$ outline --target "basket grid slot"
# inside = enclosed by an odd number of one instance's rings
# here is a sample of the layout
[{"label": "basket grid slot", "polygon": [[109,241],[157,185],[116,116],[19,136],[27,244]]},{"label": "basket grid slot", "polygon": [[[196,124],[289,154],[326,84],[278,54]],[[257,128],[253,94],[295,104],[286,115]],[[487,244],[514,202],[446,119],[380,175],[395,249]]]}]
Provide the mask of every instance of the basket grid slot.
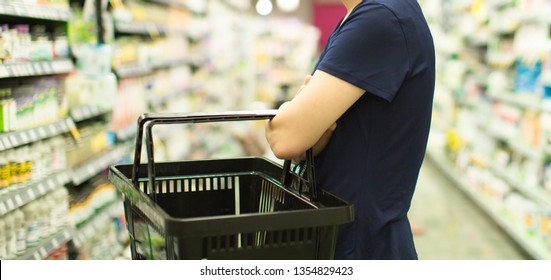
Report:
[{"label": "basket grid slot", "polygon": [[243,250],[258,249],[282,246],[292,246],[296,244],[305,244],[314,242],[316,228],[301,228],[297,229],[277,230],[262,232],[264,238],[263,242],[258,242],[258,232],[248,233],[241,233],[229,235],[224,235],[212,236],[203,238],[203,247],[207,249],[207,252],[212,252],[234,250]]},{"label": "basket grid slot", "polygon": [[[186,192],[197,192],[223,190],[232,190],[239,187],[239,176],[229,176],[225,177],[215,177],[193,178],[169,179],[157,180],[155,189],[157,194],[162,194]],[[139,189],[141,192],[148,193],[149,181],[139,181]],[[280,191],[279,197],[284,191]]]}]

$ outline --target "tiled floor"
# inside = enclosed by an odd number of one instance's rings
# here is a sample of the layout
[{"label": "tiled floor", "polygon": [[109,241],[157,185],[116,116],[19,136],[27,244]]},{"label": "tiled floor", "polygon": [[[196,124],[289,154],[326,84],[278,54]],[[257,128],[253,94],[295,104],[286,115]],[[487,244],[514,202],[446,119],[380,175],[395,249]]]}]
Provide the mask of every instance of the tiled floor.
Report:
[{"label": "tiled floor", "polygon": [[493,223],[458,189],[437,169],[433,162],[427,159],[422,168],[409,216],[412,224],[419,226],[423,229],[422,233],[414,236],[419,259],[432,260],[509,260],[526,259],[526,257],[504,233]]}]

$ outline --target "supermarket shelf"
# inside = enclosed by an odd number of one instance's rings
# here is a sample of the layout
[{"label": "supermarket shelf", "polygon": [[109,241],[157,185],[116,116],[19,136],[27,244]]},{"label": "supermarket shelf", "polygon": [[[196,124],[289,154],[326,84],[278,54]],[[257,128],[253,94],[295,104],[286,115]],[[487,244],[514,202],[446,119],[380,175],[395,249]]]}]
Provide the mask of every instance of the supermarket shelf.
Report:
[{"label": "supermarket shelf", "polygon": [[135,64],[137,65],[129,65],[117,67],[114,71],[116,75],[120,78],[124,78],[140,76],[150,74],[153,72],[153,68],[149,66],[143,65],[139,65]]},{"label": "supermarket shelf", "polygon": [[103,153],[103,154],[75,168],[69,171],[70,182],[74,185],[79,185],[88,180],[107,168],[110,165],[115,163],[123,157],[126,153],[126,149],[124,146],[120,146],[113,149]]},{"label": "supermarket shelf", "polygon": [[2,151],[17,147],[52,137],[63,134],[75,129],[75,125],[72,119],[66,118],[59,121],[49,124],[29,129],[18,131],[0,134],[0,151]]},{"label": "supermarket shelf", "polygon": [[78,228],[73,235],[73,241],[76,247],[80,247],[93,237],[102,227],[105,227],[109,220],[121,210],[122,202],[118,199],[109,203],[98,213],[94,215],[92,219],[83,225]]},{"label": "supermarket shelf", "polygon": [[551,250],[546,249],[544,245],[537,240],[530,237],[521,229],[502,217],[497,208],[482,198],[481,194],[476,193],[468,187],[468,184],[463,177],[461,177],[445,157],[442,152],[437,151],[434,147],[427,150],[427,156],[436,163],[436,166],[448,177],[452,180],[454,184],[461,190],[476,204],[506,233],[528,254],[535,259],[542,259],[551,260]]},{"label": "supermarket shelf", "polygon": [[164,104],[173,100],[179,96],[183,94],[185,94],[189,92],[193,92],[196,89],[200,87],[198,86],[190,86],[190,87],[177,90],[175,90],[172,92],[158,96],[152,96],[148,98],[148,103],[150,108],[158,108]]},{"label": "supermarket shelf", "polygon": [[122,34],[143,35],[158,35],[162,36],[169,35],[179,35],[184,36],[188,33],[186,30],[167,26],[161,24],[142,22],[115,22],[115,32]]},{"label": "supermarket shelf", "polygon": [[551,108],[545,108],[542,104],[542,102],[534,99],[527,98],[520,94],[508,93],[498,94],[500,95],[494,94],[489,96],[495,100],[507,103],[524,109],[538,111],[547,112],[551,112]]},{"label": "supermarket shelf", "polygon": [[27,183],[20,188],[8,192],[0,195],[0,216],[5,214],[28,203],[45,194],[55,189],[62,187],[69,182],[69,177],[65,171],[60,171],[62,172],[55,173],[44,178]]},{"label": "supermarket shelf", "polygon": [[192,63],[192,60],[183,58],[184,59],[174,59],[162,61],[155,62],[150,65],[139,65],[139,64],[120,66],[113,70],[119,78],[124,78],[133,77],[151,74],[154,70],[158,69],[175,67]]},{"label": "supermarket shelf", "polygon": [[513,188],[527,197],[543,206],[551,207],[551,194],[545,192],[542,188],[538,188],[538,186],[527,186],[518,180],[509,172],[502,167],[495,165],[491,165],[490,170],[497,176],[501,178],[509,184]]},{"label": "supermarket shelf", "polygon": [[73,71],[75,67],[73,62],[69,59],[61,59],[57,60],[50,61],[30,62],[12,63],[0,64],[0,78],[12,78],[21,77],[38,76],[60,74],[64,74]]},{"label": "supermarket shelf", "polygon": [[125,127],[120,129],[115,132],[117,140],[120,141],[124,141],[129,140],[135,136],[136,136],[137,132],[137,124],[133,122],[131,123]]},{"label": "supermarket shelf", "polygon": [[66,227],[49,237],[44,240],[38,245],[27,249],[27,252],[23,255],[16,258],[22,260],[42,260],[46,258],[50,253],[58,248],[63,244],[71,239],[71,234],[70,227],[66,226]]},{"label": "supermarket shelf", "polygon": [[538,15],[525,15],[520,18],[521,23],[526,23],[545,24],[551,24],[551,20],[548,16]]},{"label": "supermarket shelf", "polygon": [[4,4],[0,5],[0,18],[7,17],[17,17],[38,19],[56,21],[69,21],[72,17],[72,13],[70,9],[66,8],[35,5],[31,5],[19,4]]},{"label": "supermarket shelf", "polygon": [[179,66],[190,64],[192,61],[191,59],[185,58],[175,58],[177,59],[163,60],[165,61],[162,60],[158,62],[154,62],[152,63],[152,67],[155,69],[169,68]]},{"label": "supermarket shelf", "polygon": [[147,0],[150,2],[164,5],[172,7],[180,8],[185,9],[189,9],[187,5],[181,2],[179,2],[171,0]]},{"label": "supermarket shelf", "polygon": [[523,143],[519,140],[512,139],[509,137],[504,135],[497,129],[494,126],[479,124],[479,128],[484,131],[490,136],[494,137],[496,139],[504,142],[515,151],[533,160],[538,161],[543,161],[544,151],[541,149],[535,148]]},{"label": "supermarket shelf", "polygon": [[106,109],[100,108],[96,106],[90,105],[84,105],[73,109],[71,109],[69,114],[74,121],[74,122],[78,122],[94,118],[108,113],[112,111],[111,109]]}]

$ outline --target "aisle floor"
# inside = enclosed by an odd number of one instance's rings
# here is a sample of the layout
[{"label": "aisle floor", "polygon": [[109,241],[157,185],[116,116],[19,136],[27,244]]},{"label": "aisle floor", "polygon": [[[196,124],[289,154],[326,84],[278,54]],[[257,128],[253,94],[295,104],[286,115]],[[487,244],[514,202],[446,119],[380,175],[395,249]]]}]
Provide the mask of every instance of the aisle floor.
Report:
[{"label": "aisle floor", "polygon": [[421,171],[409,216],[414,227],[420,227],[422,232],[414,236],[419,259],[430,260],[515,260],[527,258],[505,234],[477,208],[472,201],[468,198],[445,177],[430,159],[426,159]]}]

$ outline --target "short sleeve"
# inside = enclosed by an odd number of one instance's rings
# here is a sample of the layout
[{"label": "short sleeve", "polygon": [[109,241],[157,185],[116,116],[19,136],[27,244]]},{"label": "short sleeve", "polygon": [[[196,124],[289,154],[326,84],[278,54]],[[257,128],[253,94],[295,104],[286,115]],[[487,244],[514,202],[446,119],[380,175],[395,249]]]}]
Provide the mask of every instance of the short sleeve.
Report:
[{"label": "short sleeve", "polygon": [[398,18],[388,9],[384,6],[379,4],[361,5],[351,14],[327,49],[325,54],[316,69],[321,70],[357,86],[372,94],[391,102],[400,88],[409,71],[409,62],[406,41]]}]

